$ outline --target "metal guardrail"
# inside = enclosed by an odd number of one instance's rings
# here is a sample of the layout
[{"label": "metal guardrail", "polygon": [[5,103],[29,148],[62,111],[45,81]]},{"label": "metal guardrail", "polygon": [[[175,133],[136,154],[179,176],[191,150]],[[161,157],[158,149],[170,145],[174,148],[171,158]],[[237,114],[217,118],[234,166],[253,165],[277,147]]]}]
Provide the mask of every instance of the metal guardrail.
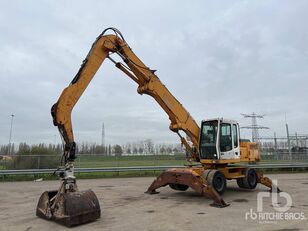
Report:
[{"label": "metal guardrail", "polygon": [[[137,166],[133,167],[115,167],[95,168],[75,168],[74,171],[76,173],[85,173],[104,172],[117,172],[138,171],[162,171],[171,168],[184,167],[182,166]],[[50,174],[54,173],[57,169],[25,169],[21,170],[0,170],[0,175],[23,175],[42,174]]]},{"label": "metal guardrail", "polygon": [[275,169],[288,168],[292,169],[293,168],[308,168],[308,163],[297,163],[293,164],[285,163],[277,163],[273,164],[258,164],[240,165],[232,165],[235,166],[245,166],[258,169]]},{"label": "metal guardrail", "polygon": [[[171,168],[181,168],[186,166],[135,166],[133,167],[116,167],[94,168],[76,168],[74,169],[76,173],[84,173],[105,172],[117,172],[140,171],[162,171]],[[308,168],[308,163],[296,163],[294,164],[261,164],[239,165],[231,165],[235,167],[241,166],[254,168],[261,169],[274,169],[287,168],[291,169],[300,168]],[[55,169],[24,169],[20,170],[0,170],[0,175],[24,175],[45,174],[51,174],[57,170]]]}]

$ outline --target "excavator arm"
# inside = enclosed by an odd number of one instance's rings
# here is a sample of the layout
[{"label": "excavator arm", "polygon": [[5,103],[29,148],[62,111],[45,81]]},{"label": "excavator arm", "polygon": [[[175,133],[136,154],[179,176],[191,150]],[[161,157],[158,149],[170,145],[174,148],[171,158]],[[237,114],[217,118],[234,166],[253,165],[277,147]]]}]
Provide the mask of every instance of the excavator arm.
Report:
[{"label": "excavator arm", "polygon": [[[71,117],[72,110],[99,68],[106,58],[112,61],[118,69],[122,71],[135,82],[138,84],[137,92],[140,94],[146,94],[152,96],[168,115],[171,122],[169,128],[178,134],[182,143],[186,148],[190,154],[190,160],[199,161],[198,149],[199,143],[199,135],[200,129],[198,125],[181,103],[172,95],[166,87],[155,74],[155,71],[146,66],[134,53],[128,45],[120,32],[114,28],[107,28],[94,42],[86,58],[83,62],[78,72],[68,87],[65,88],[58,100],[52,107],[51,113],[52,113],[54,125],[57,126],[65,143],[63,155],[66,163],[71,162],[75,159],[75,150],[76,146],[73,133]],[[125,63],[117,62],[110,56],[116,53]],[[192,145],[179,133],[180,130],[184,131],[191,141]],[[112,30],[116,35],[105,35],[107,30]]]}]

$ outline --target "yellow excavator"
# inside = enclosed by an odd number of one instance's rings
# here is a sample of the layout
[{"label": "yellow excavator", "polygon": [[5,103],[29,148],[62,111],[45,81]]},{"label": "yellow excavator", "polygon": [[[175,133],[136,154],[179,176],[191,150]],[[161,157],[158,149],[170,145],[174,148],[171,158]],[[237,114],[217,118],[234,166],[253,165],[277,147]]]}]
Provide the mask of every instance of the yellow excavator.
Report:
[{"label": "yellow excavator", "polygon": [[[254,189],[260,183],[272,189],[274,185],[270,179],[266,177],[260,172],[241,163],[249,163],[259,161],[260,157],[258,144],[247,140],[241,140],[239,125],[236,121],[219,118],[203,120],[200,127],[185,108],[169,91],[156,75],[155,71],[146,66],[134,53],[125,40],[120,31],[115,28],[107,28],[98,36],[78,72],[69,85],[63,91],[57,102],[53,105],[51,111],[54,125],[57,126],[64,142],[64,150],[61,160],[61,167],[57,170],[62,183],[58,190],[44,192],[39,199],[36,212],[37,216],[58,222],[68,226],[73,226],[92,221],[100,217],[101,211],[98,199],[92,190],[79,191],[76,182],[73,163],[75,158],[76,145],[73,134],[71,118],[71,111],[103,62],[107,58],[138,85],[137,93],[151,95],[168,115],[171,122],[169,128],[178,135],[187,152],[188,165],[181,168],[175,168],[169,169],[160,174],[147,189],[146,193],[153,194],[157,193],[156,189],[168,185],[175,190],[185,191],[190,187],[200,194],[213,200],[213,206],[224,207],[230,205],[221,198],[226,188],[226,180],[236,179],[239,188]],[[112,55],[118,55],[124,63],[115,61]],[[110,29],[113,34],[106,34]]]}]

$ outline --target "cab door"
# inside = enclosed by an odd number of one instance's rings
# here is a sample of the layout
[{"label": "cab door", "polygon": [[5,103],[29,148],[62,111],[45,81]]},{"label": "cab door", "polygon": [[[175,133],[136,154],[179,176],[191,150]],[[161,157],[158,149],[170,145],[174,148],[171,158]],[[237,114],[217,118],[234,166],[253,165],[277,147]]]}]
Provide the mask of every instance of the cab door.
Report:
[{"label": "cab door", "polygon": [[232,129],[232,139],[234,154],[234,159],[240,159],[240,150],[239,133],[239,127],[238,123],[233,123],[232,125],[231,123]]},{"label": "cab door", "polygon": [[219,139],[219,145],[220,155],[220,159],[234,159],[235,153],[233,148],[232,129],[232,124],[223,122],[220,124]]}]

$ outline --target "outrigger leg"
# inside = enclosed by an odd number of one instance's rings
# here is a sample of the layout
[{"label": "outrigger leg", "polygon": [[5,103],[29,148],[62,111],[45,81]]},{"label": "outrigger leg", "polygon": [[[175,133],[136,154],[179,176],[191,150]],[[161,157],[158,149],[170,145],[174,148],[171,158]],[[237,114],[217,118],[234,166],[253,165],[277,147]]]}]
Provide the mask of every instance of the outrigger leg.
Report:
[{"label": "outrigger leg", "polygon": [[209,186],[202,176],[198,175],[196,172],[191,169],[187,168],[172,168],[174,169],[169,169],[159,175],[153,182],[147,190],[146,193],[151,194],[159,193],[155,189],[169,185],[175,189],[179,190],[184,191],[189,187],[190,187],[200,194],[207,197],[212,199],[214,202],[210,205],[222,208],[230,205],[223,200],[223,199],[216,191],[213,187]]},{"label": "outrigger leg", "polygon": [[275,192],[279,193],[282,192],[278,186],[274,184],[272,180],[269,178],[264,176],[262,172],[257,172],[257,177],[258,177],[257,179],[258,183],[262,184],[266,186],[271,189],[270,190],[271,192]]}]

